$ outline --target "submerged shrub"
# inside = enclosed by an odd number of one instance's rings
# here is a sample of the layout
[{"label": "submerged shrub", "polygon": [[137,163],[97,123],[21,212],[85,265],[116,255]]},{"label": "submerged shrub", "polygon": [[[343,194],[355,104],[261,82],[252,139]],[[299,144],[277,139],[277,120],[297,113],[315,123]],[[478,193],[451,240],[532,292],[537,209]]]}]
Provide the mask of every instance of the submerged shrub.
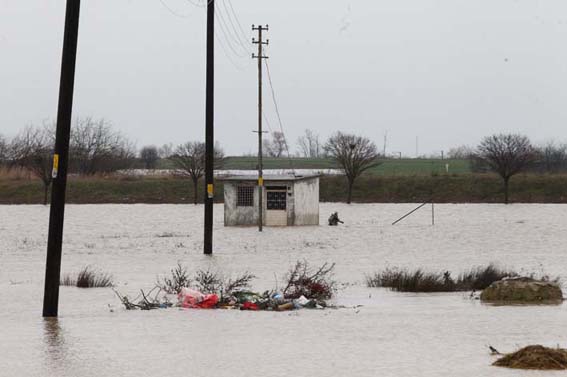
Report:
[{"label": "submerged shrub", "polygon": [[390,268],[366,277],[366,282],[368,287],[386,287],[396,291],[405,292],[448,292],[459,291],[480,290],[484,289],[494,282],[507,277],[514,277],[519,275],[514,272],[501,269],[493,264],[483,267],[476,267],[462,274],[454,281],[449,270],[442,273],[437,273],[425,272],[420,269],[412,271],[404,269]]},{"label": "submerged shrub", "polygon": [[488,287],[494,282],[501,280],[508,277],[517,277],[518,273],[502,269],[490,263],[488,266],[484,267],[480,266],[472,269],[464,273],[459,276],[458,284],[466,290],[482,290]]},{"label": "submerged shrub", "polygon": [[288,299],[296,299],[302,296],[312,299],[328,299],[332,297],[336,289],[336,283],[333,279],[334,264],[325,263],[317,269],[312,269],[306,261],[297,261],[294,267],[290,269],[286,277],[286,286],[283,291],[284,297]]},{"label": "submerged shrub", "polygon": [[176,294],[180,292],[182,288],[187,287],[195,289],[206,294],[218,293],[222,297],[232,295],[232,293],[249,288],[252,280],[255,279],[255,275],[246,272],[233,278],[232,277],[226,278],[220,273],[208,270],[200,270],[196,271],[192,279],[188,272],[187,268],[178,263],[176,267],[172,269],[170,275],[157,280],[156,286],[170,294]]},{"label": "submerged shrub", "polygon": [[178,262],[176,267],[170,270],[171,276],[165,276],[161,279],[158,278],[156,285],[167,293],[172,294],[178,294],[183,287],[187,287],[191,284],[191,280],[187,271],[187,268],[183,266]]},{"label": "submerged shrub", "polygon": [[368,287],[387,287],[397,291],[406,292],[443,292],[455,290],[455,284],[451,277],[449,272],[441,273],[426,273],[420,269],[413,271],[394,269],[386,269],[385,271],[366,277]]},{"label": "submerged shrub", "polygon": [[113,287],[113,277],[109,274],[94,270],[90,266],[86,266],[75,276],[68,274],[64,275],[60,281],[60,285],[67,286],[75,286],[79,288],[98,288]]}]

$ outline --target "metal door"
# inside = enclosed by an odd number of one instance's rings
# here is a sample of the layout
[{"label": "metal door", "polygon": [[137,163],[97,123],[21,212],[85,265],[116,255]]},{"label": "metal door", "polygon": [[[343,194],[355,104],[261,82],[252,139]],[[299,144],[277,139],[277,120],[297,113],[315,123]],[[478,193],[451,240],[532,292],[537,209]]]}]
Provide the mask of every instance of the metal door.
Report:
[{"label": "metal door", "polygon": [[266,204],[266,226],[287,226],[287,187],[267,187],[266,193],[267,197]]}]

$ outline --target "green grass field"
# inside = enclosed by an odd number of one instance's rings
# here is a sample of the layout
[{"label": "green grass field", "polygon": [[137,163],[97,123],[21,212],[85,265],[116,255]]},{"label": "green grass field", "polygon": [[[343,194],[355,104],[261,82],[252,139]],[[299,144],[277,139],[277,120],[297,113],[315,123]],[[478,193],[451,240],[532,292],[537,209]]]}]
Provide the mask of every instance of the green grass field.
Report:
[{"label": "green grass field", "polygon": [[[499,203],[503,200],[501,179],[493,174],[398,175],[394,176],[365,174],[356,181],[353,192],[353,201],[360,203],[400,203],[404,202],[421,203],[433,197],[437,203]],[[87,178],[73,177],[69,179],[67,198],[68,203],[82,204],[111,203],[192,203],[193,189],[190,180],[173,177],[139,177],[109,176]],[[543,175],[527,174],[513,177],[510,183],[510,198],[512,202],[533,203],[567,203],[567,175]],[[41,204],[43,200],[43,190],[40,181],[36,179],[9,179],[0,177],[0,204]],[[340,176],[321,177],[320,188],[320,201],[325,202],[341,202],[346,200],[346,179]],[[216,183],[215,190],[217,203],[223,200],[223,186],[221,181]],[[201,182],[198,200],[202,202],[203,186]]]},{"label": "green grass field", "polygon": [[[447,173],[447,164],[449,174],[470,174],[470,162],[466,160],[415,159],[388,159],[382,160],[380,165],[369,170],[368,173],[375,175],[388,176],[413,175],[420,175],[443,174]],[[339,168],[331,159],[318,158],[263,158],[264,169],[320,169]],[[227,157],[224,165],[224,169],[233,170],[253,170],[257,168],[257,157]],[[158,167],[162,169],[170,169],[174,167],[169,160],[162,160]]]}]

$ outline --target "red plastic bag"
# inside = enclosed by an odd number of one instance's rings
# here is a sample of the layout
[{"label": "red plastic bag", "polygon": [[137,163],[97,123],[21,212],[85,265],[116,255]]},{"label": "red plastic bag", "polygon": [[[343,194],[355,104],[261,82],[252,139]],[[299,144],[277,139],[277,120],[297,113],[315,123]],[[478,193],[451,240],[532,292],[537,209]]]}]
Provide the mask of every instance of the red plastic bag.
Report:
[{"label": "red plastic bag", "polygon": [[217,304],[219,300],[218,296],[215,294],[211,294],[205,295],[198,291],[188,288],[182,288],[178,296],[179,302],[181,307],[188,308],[194,308],[207,309],[214,308]]},{"label": "red plastic bag", "polygon": [[250,310],[255,311],[259,310],[259,309],[258,305],[252,302],[248,301],[242,305],[241,310]]}]

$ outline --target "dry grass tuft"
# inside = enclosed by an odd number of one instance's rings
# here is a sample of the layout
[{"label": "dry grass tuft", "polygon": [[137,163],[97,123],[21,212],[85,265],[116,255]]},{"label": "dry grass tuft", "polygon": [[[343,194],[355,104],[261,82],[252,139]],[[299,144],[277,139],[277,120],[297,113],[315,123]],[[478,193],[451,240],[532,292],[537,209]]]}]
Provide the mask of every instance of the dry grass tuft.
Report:
[{"label": "dry grass tuft", "polygon": [[405,292],[447,292],[477,290],[481,290],[487,287],[494,282],[501,280],[506,277],[510,277],[519,276],[515,272],[504,270],[492,264],[485,267],[480,267],[474,268],[462,274],[455,280],[452,276],[450,271],[446,271],[442,273],[435,273],[425,272],[420,269],[413,271],[403,269],[389,268],[385,270],[366,277],[366,282],[368,287],[386,287],[396,291]]},{"label": "dry grass tuft", "polygon": [[29,180],[34,179],[33,174],[27,169],[20,167],[14,167],[0,166],[0,180],[10,180],[14,181],[23,180]]},{"label": "dry grass tuft", "polygon": [[65,286],[75,286],[79,288],[104,288],[113,286],[113,277],[109,274],[94,270],[89,266],[85,266],[76,276],[69,274],[64,275],[60,281],[60,285]]},{"label": "dry grass tuft", "polygon": [[518,369],[543,370],[567,370],[567,350],[558,348],[555,349],[544,347],[540,345],[532,345],[521,349],[516,352],[504,356],[492,364],[492,365],[503,367]]}]

